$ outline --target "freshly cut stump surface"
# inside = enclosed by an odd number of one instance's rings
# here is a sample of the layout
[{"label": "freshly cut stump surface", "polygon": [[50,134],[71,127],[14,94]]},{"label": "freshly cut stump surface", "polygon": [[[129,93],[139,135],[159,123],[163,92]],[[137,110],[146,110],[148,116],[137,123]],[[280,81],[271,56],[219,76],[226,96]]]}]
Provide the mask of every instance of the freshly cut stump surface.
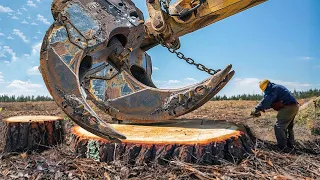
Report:
[{"label": "freshly cut stump surface", "polygon": [[55,116],[17,116],[11,117],[3,120],[6,124],[6,139],[5,152],[16,152],[35,151],[40,152],[49,148],[50,147],[60,144],[64,141],[64,133],[63,118]]},{"label": "freshly cut stump surface", "polygon": [[72,136],[71,143],[74,147],[76,151],[81,157],[92,158],[99,161],[108,162],[119,160],[132,164],[141,164],[156,161],[162,164],[167,162],[168,160],[177,159],[184,162],[203,164],[218,164],[223,160],[227,160],[235,163],[244,158],[251,150],[253,143],[246,133],[244,127],[240,127],[234,124],[223,121],[197,120],[186,120],[168,124],[148,125],[112,124],[111,126],[128,138],[120,143],[114,143],[99,137],[85,130],[78,126],[73,127],[71,130]]}]

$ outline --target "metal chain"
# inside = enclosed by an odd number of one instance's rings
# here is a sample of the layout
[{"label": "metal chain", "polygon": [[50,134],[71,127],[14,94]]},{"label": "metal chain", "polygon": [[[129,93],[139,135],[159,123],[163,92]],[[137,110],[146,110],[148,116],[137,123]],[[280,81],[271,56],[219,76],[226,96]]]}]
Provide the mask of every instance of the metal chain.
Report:
[{"label": "metal chain", "polygon": [[177,49],[167,46],[164,41],[161,37],[158,37],[157,39],[158,41],[162,46],[167,48],[169,52],[176,54],[176,56],[180,59],[185,60],[188,64],[196,66],[197,69],[201,71],[207,72],[208,74],[213,75],[222,70],[219,70],[221,69],[216,70],[208,68],[204,65],[200,63],[196,63],[195,60],[189,57],[185,57],[185,55],[181,52],[177,51]]},{"label": "metal chain", "polygon": [[[178,48],[172,47],[167,46],[164,41],[162,37],[160,37],[160,36],[156,38],[158,41],[162,46],[167,48],[169,52],[176,54],[176,56],[180,59],[185,60],[188,64],[196,66],[197,69],[201,71],[207,72],[208,74],[213,75],[222,70],[219,70],[221,69],[216,70],[208,68],[204,65],[200,63],[196,63],[195,60],[189,57],[185,57],[185,55],[181,52],[177,51]],[[169,14],[169,8],[171,0],[159,0],[160,2],[160,4],[166,12],[167,13]]]}]

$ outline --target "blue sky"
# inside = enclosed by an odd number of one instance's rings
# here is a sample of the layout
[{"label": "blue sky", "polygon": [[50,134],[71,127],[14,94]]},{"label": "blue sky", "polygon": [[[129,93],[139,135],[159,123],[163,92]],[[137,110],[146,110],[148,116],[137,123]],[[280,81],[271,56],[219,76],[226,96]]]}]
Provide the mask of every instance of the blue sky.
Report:
[{"label": "blue sky", "polygon": [[[247,93],[260,93],[257,82],[262,79],[266,78],[286,86],[291,90],[295,89],[302,90],[313,88],[320,88],[320,0],[315,0],[272,0],[211,25],[191,34],[181,37],[182,46],[180,50],[187,56],[191,57],[211,68],[222,68],[231,63],[236,74],[232,80],[219,94],[229,95]],[[27,95],[48,94],[40,74],[37,69],[39,62],[39,49],[46,30],[53,21],[50,9],[52,0],[23,0],[6,1],[2,0],[0,4],[0,94],[22,94]],[[209,76],[182,61],[162,47],[158,46],[148,51],[152,58],[154,68],[153,79],[156,85],[161,88],[176,88],[195,83],[204,79]],[[144,0],[135,0],[136,5],[144,12],[145,17],[148,16]]]}]

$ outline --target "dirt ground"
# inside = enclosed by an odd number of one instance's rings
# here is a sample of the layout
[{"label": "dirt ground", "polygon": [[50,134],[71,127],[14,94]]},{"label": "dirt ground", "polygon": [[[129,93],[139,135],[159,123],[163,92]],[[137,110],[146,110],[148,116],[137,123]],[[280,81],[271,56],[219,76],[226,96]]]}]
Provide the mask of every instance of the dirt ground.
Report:
[{"label": "dirt ground", "polygon": [[[0,137],[0,179],[305,179],[309,178],[314,179],[320,179],[320,145],[319,136],[311,134],[311,129],[313,122],[311,110],[304,110],[312,107],[311,99],[306,99],[298,101],[302,106],[294,127],[297,144],[296,151],[289,153],[276,152],[274,143],[275,141],[273,126],[276,120],[276,111],[269,111],[265,113],[259,118],[248,118],[251,110],[259,101],[211,101],[195,111],[179,118],[180,119],[199,119],[224,120],[236,123],[244,124],[248,126],[258,140],[256,142],[256,148],[250,156],[239,164],[232,164],[229,162],[223,162],[219,165],[205,166],[188,164],[176,161],[170,161],[167,165],[149,164],[142,166],[132,166],[118,162],[108,163],[97,162],[93,160],[79,158],[68,145],[70,128],[74,125],[54,102],[0,103],[0,108],[3,108],[0,119],[20,115],[52,115],[64,117],[67,131],[66,144],[53,148],[42,153],[14,153],[8,154],[3,152],[3,148],[5,144],[5,125],[1,122],[0,126],[1,130]],[[103,115],[104,120],[111,121],[109,116]]]}]

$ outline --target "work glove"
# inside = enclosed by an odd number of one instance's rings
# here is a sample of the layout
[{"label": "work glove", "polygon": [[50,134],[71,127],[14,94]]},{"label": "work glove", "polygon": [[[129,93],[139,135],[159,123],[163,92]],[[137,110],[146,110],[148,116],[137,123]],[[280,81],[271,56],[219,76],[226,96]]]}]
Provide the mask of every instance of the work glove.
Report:
[{"label": "work glove", "polygon": [[255,108],[251,113],[250,116],[256,117],[260,117],[261,116],[261,112]]}]

